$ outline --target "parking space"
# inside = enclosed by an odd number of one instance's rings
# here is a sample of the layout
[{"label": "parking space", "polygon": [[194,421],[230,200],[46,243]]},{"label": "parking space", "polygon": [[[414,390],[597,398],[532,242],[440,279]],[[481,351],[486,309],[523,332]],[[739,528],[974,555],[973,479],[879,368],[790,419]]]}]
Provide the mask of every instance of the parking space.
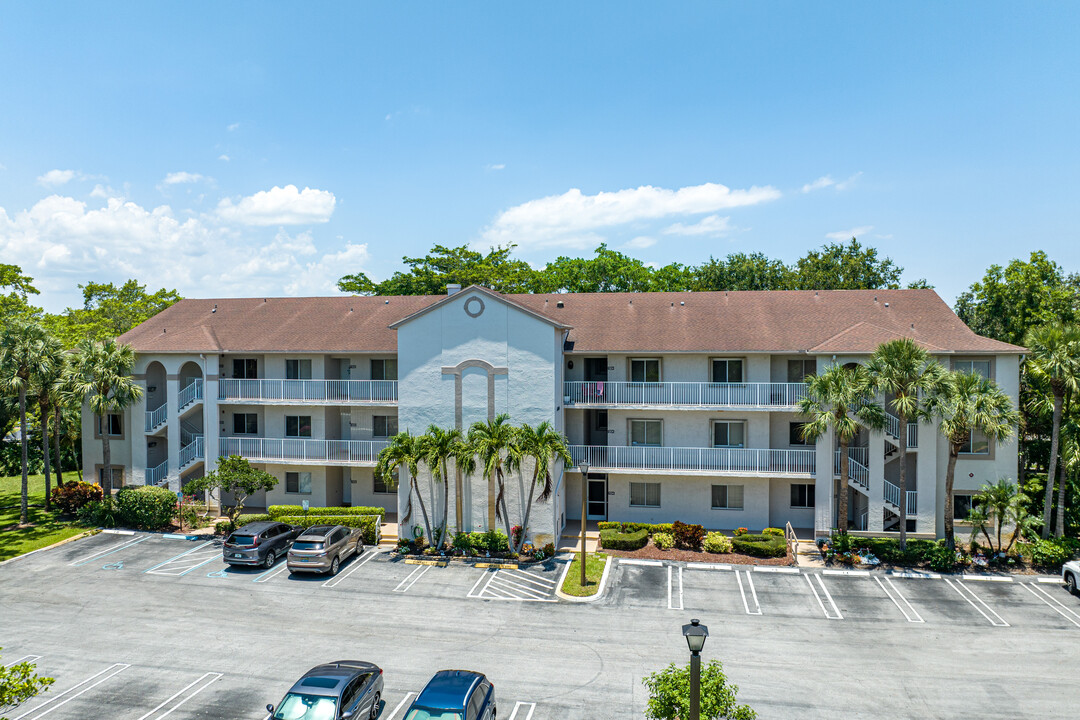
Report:
[{"label": "parking space", "polygon": [[1022,580],[1007,582],[981,582],[968,579],[961,584],[969,594],[973,591],[987,604],[1010,626],[1020,628],[1055,628],[1073,631],[1080,627],[1080,610],[1075,602],[1067,604],[1060,602],[1055,593],[1050,593],[1048,587]]},{"label": "parking space", "polygon": [[651,561],[619,559],[612,571],[612,585],[607,591],[606,603],[627,607],[668,608],[671,589],[667,565],[659,561]]},{"label": "parking space", "polygon": [[488,569],[478,578],[466,597],[477,599],[504,600],[531,602],[556,602],[555,589],[561,576],[562,565],[552,561],[541,565],[516,568],[494,568]]}]

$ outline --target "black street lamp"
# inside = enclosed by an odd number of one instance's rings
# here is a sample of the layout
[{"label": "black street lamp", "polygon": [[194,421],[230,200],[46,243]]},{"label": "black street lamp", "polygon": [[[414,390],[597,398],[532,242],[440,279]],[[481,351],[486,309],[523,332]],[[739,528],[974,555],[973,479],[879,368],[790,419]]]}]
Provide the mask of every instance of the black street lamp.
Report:
[{"label": "black street lamp", "polygon": [[582,588],[586,587],[587,580],[586,573],[586,528],[587,506],[587,477],[590,466],[588,460],[583,460],[579,465],[579,470],[581,474],[581,498],[582,502],[581,509],[580,558],[581,571],[580,572],[580,583]]},{"label": "black street lamp", "polygon": [[700,720],[700,653],[709,634],[707,626],[701,625],[699,619],[691,619],[690,624],[682,625],[682,632],[687,642],[688,647],[691,653],[690,706],[689,720]]}]

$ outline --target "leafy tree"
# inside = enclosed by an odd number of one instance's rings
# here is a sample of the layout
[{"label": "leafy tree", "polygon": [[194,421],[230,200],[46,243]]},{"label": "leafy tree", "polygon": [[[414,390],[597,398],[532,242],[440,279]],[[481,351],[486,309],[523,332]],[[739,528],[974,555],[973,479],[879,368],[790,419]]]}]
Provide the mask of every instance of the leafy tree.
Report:
[{"label": "leafy tree", "polygon": [[386,480],[391,480],[394,471],[406,470],[409,475],[410,491],[405,509],[400,521],[400,526],[404,527],[412,515],[412,498],[414,494],[420,505],[426,536],[429,540],[433,537],[428,514],[421,491],[418,485],[419,465],[423,458],[423,452],[419,438],[411,435],[407,430],[399,433],[393,437],[387,447],[380,452],[375,472]]},{"label": "leafy tree", "polygon": [[839,492],[836,525],[841,533],[848,532],[848,490],[847,479],[850,475],[850,461],[848,449],[856,435],[861,424],[878,431],[886,426],[885,414],[880,406],[870,401],[873,391],[872,379],[866,367],[861,365],[852,366],[832,365],[819,375],[807,377],[807,391],[799,406],[799,413],[810,418],[802,427],[803,439],[814,443],[831,429],[839,442],[841,487]]},{"label": "leafy tree", "polygon": [[493,529],[497,520],[504,520],[508,539],[513,537],[509,518],[505,510],[504,468],[507,456],[516,453],[517,439],[517,431],[509,422],[509,415],[502,413],[494,419],[483,422],[475,422],[470,428],[468,434],[469,443],[477,454],[489,487],[487,504],[488,510],[487,526],[489,530]]},{"label": "leafy tree", "polygon": [[[1042,537],[1049,537],[1053,495],[1054,477],[1057,466],[1061,423],[1066,400],[1080,390],[1080,328],[1055,322],[1034,328],[1027,334],[1024,341],[1031,353],[1026,362],[1029,373],[1035,380],[1047,384],[1053,396],[1052,432],[1044,503]],[[1065,485],[1063,481],[1059,500],[1058,535],[1064,535],[1064,495]]]},{"label": "leafy tree", "polygon": [[50,315],[45,319],[50,328],[64,343],[65,347],[72,347],[84,340],[103,342],[118,336],[157,314],[182,299],[175,290],[162,289],[153,294],[147,294],[145,285],[131,279],[118,288],[112,283],[100,283],[92,282],[78,286],[83,292],[83,308],[67,308],[62,315]]},{"label": "leafy tree", "polygon": [[944,378],[945,370],[937,361],[931,359],[927,351],[909,338],[900,338],[880,345],[871,357],[868,367],[874,386],[881,391],[893,397],[885,402],[897,415],[897,441],[899,449],[900,529],[900,549],[906,551],[907,529],[907,428],[909,422],[929,422],[933,417],[925,399],[934,393]]},{"label": "leafy tree", "polygon": [[533,473],[531,481],[528,485],[528,493],[524,516],[521,525],[522,531],[513,552],[520,553],[526,538],[534,498],[538,484],[542,488],[538,499],[542,502],[549,499],[553,491],[552,479],[550,470],[552,461],[560,458],[567,467],[572,463],[565,436],[553,428],[551,424],[545,421],[534,427],[525,424],[519,428],[517,436],[521,449],[521,457],[530,459],[533,463]]},{"label": "leafy tree", "polygon": [[271,491],[278,483],[278,479],[266,471],[253,467],[245,458],[234,455],[220,460],[216,469],[200,477],[187,482],[183,489],[188,493],[205,492],[210,493],[216,489],[221,493],[232,493],[235,502],[228,513],[231,520],[235,521],[242,511],[246,500],[252,495],[261,491]]},{"label": "leafy tree", "polygon": [[722,260],[711,257],[708,262],[694,268],[695,280],[694,290],[711,291],[765,290],[779,290],[792,289],[796,274],[782,261],[768,258],[764,253],[756,252],[751,254],[741,253],[730,254]]},{"label": "leafy tree", "polygon": [[32,284],[33,280],[30,276],[24,275],[20,266],[0,263],[0,316],[5,322],[17,318],[28,319],[32,316],[39,314],[38,310],[29,305],[28,299],[29,295],[36,295],[40,293]]},{"label": "leafy tree", "polygon": [[[646,717],[655,720],[681,720],[689,717],[690,677],[690,666],[680,667],[672,664],[658,672],[653,673],[642,680],[651,694],[646,709]],[[712,659],[701,669],[700,686],[700,717],[704,720],[751,720],[758,716],[748,705],[739,705],[737,701],[737,686],[728,682],[721,663]]]},{"label": "leafy tree", "polygon": [[101,342],[85,340],[79,344],[77,352],[71,358],[68,379],[70,389],[77,396],[85,398],[102,429],[101,436],[103,451],[103,479],[102,488],[106,498],[110,498],[112,490],[112,471],[108,419],[109,413],[119,413],[134,404],[143,394],[142,388],[136,384],[130,375],[135,363],[135,354],[131,346],[117,343],[112,340]]},{"label": "leafy tree", "polygon": [[876,248],[862,246],[854,236],[847,245],[839,243],[829,243],[820,250],[811,251],[796,263],[793,289],[817,290],[898,288],[903,268],[895,265],[890,258],[879,259]]},{"label": "leafy tree", "polygon": [[362,272],[344,276],[338,283],[339,290],[362,295],[445,295],[447,284],[456,283],[466,287],[475,283],[503,293],[517,293],[528,292],[535,271],[525,261],[511,259],[510,254],[515,246],[494,247],[486,255],[463,246],[451,248],[436,244],[429,255],[421,258],[404,256],[403,261],[410,269],[406,272],[396,272],[391,278],[376,284]]},{"label": "leafy tree", "polygon": [[35,674],[36,665],[28,662],[20,662],[7,666],[0,665],[0,711],[14,709],[28,700],[47,690],[54,682],[54,678],[41,676]]},{"label": "leafy tree", "polygon": [[21,448],[21,469],[22,473],[20,523],[25,525],[28,521],[28,455],[29,431],[27,421],[27,396],[33,378],[50,372],[56,356],[51,352],[52,340],[43,327],[36,323],[17,320],[6,327],[0,335],[0,384],[7,391],[17,393],[20,422]]},{"label": "leafy tree", "polygon": [[[40,351],[46,361],[34,376],[32,386],[32,397],[38,409],[45,481],[45,509],[50,509],[51,500],[50,496],[51,488],[49,442],[49,425],[53,415],[53,408],[62,402],[60,395],[66,366],[63,350],[58,339],[48,335]],[[57,463],[57,471],[59,474],[59,457]]]},{"label": "leafy tree", "polygon": [[674,291],[689,289],[693,284],[689,269],[674,263],[654,271],[642,261],[608,248],[605,243],[596,248],[594,258],[558,257],[535,275],[531,288],[532,292],[559,292],[580,293]]},{"label": "leafy tree", "polygon": [[[975,542],[980,532],[985,538],[992,553],[1008,553],[1017,539],[1029,535],[1042,521],[1027,512],[1028,498],[1011,479],[1003,478],[994,483],[985,485],[973,498],[973,507],[967,519],[972,524],[971,541]],[[1003,531],[1005,526],[1013,526],[1014,530],[1007,545],[1003,545]],[[991,529],[995,533],[991,537]]]},{"label": "leafy tree", "polygon": [[977,374],[954,371],[949,373],[928,400],[931,411],[940,418],[940,430],[948,444],[948,457],[945,480],[945,504],[944,509],[945,539],[950,551],[955,548],[953,509],[953,490],[956,464],[960,450],[969,440],[973,431],[979,431],[986,435],[989,442],[1000,443],[1011,437],[1019,420],[1019,413],[1013,405],[1012,399],[992,381]]}]

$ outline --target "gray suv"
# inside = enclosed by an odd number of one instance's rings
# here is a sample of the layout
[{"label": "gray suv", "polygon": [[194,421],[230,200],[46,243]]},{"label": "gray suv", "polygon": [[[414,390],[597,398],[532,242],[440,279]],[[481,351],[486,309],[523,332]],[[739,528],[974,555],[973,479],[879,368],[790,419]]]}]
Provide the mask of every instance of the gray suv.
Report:
[{"label": "gray suv", "polygon": [[306,529],[293,543],[287,557],[287,566],[290,572],[315,572],[336,574],[341,564],[354,554],[360,554],[364,550],[360,528],[349,528],[339,525],[318,525]]},{"label": "gray suv", "polygon": [[231,565],[261,566],[269,569],[274,565],[278,558],[287,553],[293,541],[300,533],[302,529],[284,523],[271,521],[262,521],[247,524],[233,532],[226,540],[223,547],[223,560]]}]

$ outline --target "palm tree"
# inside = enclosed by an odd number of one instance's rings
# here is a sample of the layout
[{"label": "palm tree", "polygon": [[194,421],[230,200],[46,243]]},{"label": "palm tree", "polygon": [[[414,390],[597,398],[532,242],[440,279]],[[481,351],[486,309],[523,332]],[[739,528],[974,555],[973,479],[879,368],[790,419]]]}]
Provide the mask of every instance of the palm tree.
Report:
[{"label": "palm tree", "polygon": [[412,498],[415,493],[421,510],[426,538],[432,538],[430,521],[423,496],[418,485],[419,465],[422,459],[422,453],[418,437],[412,436],[407,430],[394,435],[387,447],[380,451],[375,472],[386,480],[392,480],[393,472],[404,470],[408,473],[410,490],[405,511],[400,520],[399,526],[403,528],[412,515]]},{"label": "palm tree", "polygon": [[955,548],[953,508],[953,490],[956,464],[961,448],[970,441],[973,432],[978,431],[986,435],[989,442],[1000,443],[1012,436],[1019,421],[1019,413],[1013,405],[1011,398],[992,381],[978,374],[955,371],[948,373],[936,392],[930,395],[927,403],[932,412],[940,419],[940,429],[948,443],[948,457],[945,481],[945,497],[944,516],[945,538],[950,550]]},{"label": "palm tree", "polygon": [[[1053,397],[1052,426],[1051,444],[1044,501],[1042,538],[1049,538],[1055,472],[1057,468],[1062,413],[1066,397],[1076,392],[1080,383],[1080,328],[1059,323],[1052,323],[1034,328],[1026,335],[1024,342],[1030,353],[1027,359],[1028,369],[1033,378],[1048,384]],[[1065,488],[1063,483],[1059,496],[1059,508],[1057,530],[1059,535],[1064,535],[1064,522],[1063,501]]]},{"label": "palm tree", "polygon": [[469,438],[459,436],[459,440],[454,443],[451,452],[451,457],[454,462],[457,479],[457,493],[458,499],[457,504],[458,514],[456,531],[461,532],[466,530],[462,515],[462,508],[464,492],[463,483],[476,469],[476,451]]},{"label": "palm tree", "polygon": [[503,509],[505,505],[504,471],[506,458],[513,450],[516,445],[516,428],[509,424],[509,414],[499,414],[495,419],[484,422],[475,422],[469,429],[469,442],[475,449],[489,484],[487,525],[489,530],[494,528],[497,521],[501,519],[506,524],[508,538],[512,537],[510,522]]},{"label": "palm tree", "polygon": [[38,407],[45,480],[45,509],[49,510],[51,506],[50,494],[51,490],[49,440],[49,423],[53,415],[53,409],[60,401],[60,388],[65,367],[62,346],[59,340],[48,335],[40,351],[48,363],[32,378],[33,397]]},{"label": "palm tree", "polygon": [[945,369],[911,338],[900,338],[879,345],[871,357],[868,368],[874,387],[878,390],[894,397],[887,403],[898,416],[897,441],[899,445],[899,482],[900,544],[901,550],[906,550],[907,530],[907,429],[909,422],[931,422],[932,416],[924,400],[941,382],[945,374]]},{"label": "palm tree", "polygon": [[[462,440],[461,430],[455,429],[444,429],[432,423],[428,429],[426,434],[420,438],[421,451],[425,463],[436,480],[442,482],[443,490],[441,521],[438,527],[438,540],[433,544],[437,548],[441,546],[448,529],[448,515],[449,483],[448,462],[454,453],[455,444]],[[460,496],[456,499],[460,503]]]},{"label": "palm tree", "polygon": [[59,376],[54,386],[54,393],[52,427],[54,459],[54,470],[58,487],[63,484],[62,469],[61,437],[77,437],[81,430],[81,398],[77,397],[71,385],[71,376],[69,370],[69,356],[65,353],[61,353],[60,358]]},{"label": "palm tree", "polygon": [[121,412],[136,402],[142,395],[143,391],[130,376],[135,363],[135,352],[129,345],[117,344],[113,339],[100,343],[84,339],[70,363],[69,379],[73,392],[86,399],[101,428],[103,463],[102,489],[106,497],[111,497],[113,480],[112,473],[108,418],[109,414]]},{"label": "palm tree", "polygon": [[7,390],[18,392],[21,444],[21,470],[22,474],[21,493],[20,524],[28,524],[28,438],[27,415],[27,393],[33,378],[48,373],[53,359],[48,350],[51,338],[45,329],[38,323],[15,321],[4,329],[0,337],[0,382]]},{"label": "palm tree", "polygon": [[[992,484],[984,485],[980,492],[973,497],[973,509],[968,518],[972,525],[971,541],[973,542],[981,531],[993,553],[1008,552],[1016,541],[1030,531],[1040,520],[1031,516],[1027,510],[1028,498],[1013,481],[1005,477]],[[1015,526],[1012,536],[1007,546],[1002,545],[1003,528],[1007,525]],[[991,525],[995,529],[996,545],[990,534]]]},{"label": "palm tree", "polygon": [[848,505],[849,447],[856,436],[860,425],[876,430],[884,429],[886,422],[885,415],[881,407],[870,400],[874,393],[871,376],[865,366],[857,365],[853,367],[832,365],[819,375],[807,377],[807,391],[799,406],[799,412],[811,419],[803,425],[802,436],[806,441],[815,442],[832,429],[838,440],[840,455],[840,491],[838,495],[839,503],[835,525],[841,534],[847,532]]},{"label": "palm tree", "polygon": [[533,474],[530,482],[520,536],[513,552],[520,553],[525,541],[534,497],[537,485],[541,486],[539,500],[543,502],[549,499],[553,491],[550,467],[554,460],[561,459],[566,466],[572,463],[565,437],[560,432],[556,431],[550,423],[545,421],[534,428],[526,424],[521,426],[518,431],[518,441],[521,457],[533,460]]}]

